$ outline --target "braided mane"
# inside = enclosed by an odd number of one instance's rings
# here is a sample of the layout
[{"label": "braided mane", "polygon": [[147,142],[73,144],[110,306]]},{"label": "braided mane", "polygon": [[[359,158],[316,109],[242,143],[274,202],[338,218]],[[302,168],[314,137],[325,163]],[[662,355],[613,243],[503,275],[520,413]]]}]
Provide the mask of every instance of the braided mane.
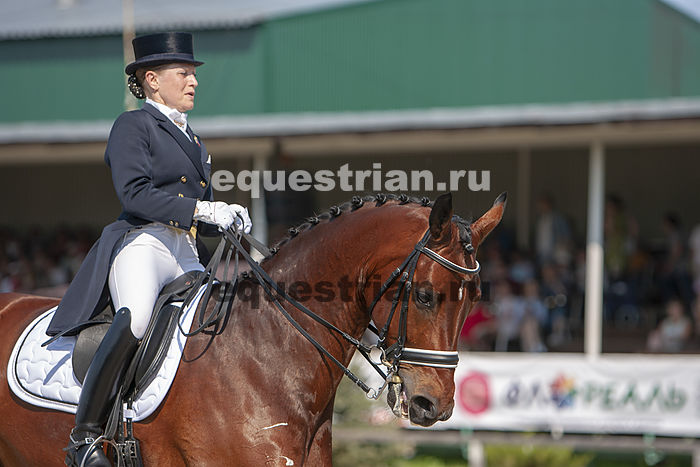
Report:
[{"label": "braided mane", "polygon": [[[302,232],[309,230],[321,222],[325,222],[340,216],[346,212],[352,212],[359,209],[367,203],[373,203],[377,207],[383,206],[388,202],[393,202],[392,204],[404,205],[409,204],[417,204],[424,207],[433,207],[433,201],[426,197],[411,197],[405,194],[398,195],[379,193],[375,195],[359,196],[353,196],[351,200],[339,205],[332,206],[326,211],[320,214],[306,218],[303,222],[295,227],[289,228],[286,236],[279,241],[270,251],[274,254],[281,248]],[[471,249],[471,235],[470,222],[458,216],[454,215],[451,220],[457,224],[459,231],[460,242],[465,250]]]}]

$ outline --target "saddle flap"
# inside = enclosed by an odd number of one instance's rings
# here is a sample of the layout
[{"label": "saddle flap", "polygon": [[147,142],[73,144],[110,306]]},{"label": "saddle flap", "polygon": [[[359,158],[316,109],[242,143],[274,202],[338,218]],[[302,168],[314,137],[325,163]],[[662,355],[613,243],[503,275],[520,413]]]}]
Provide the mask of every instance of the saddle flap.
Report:
[{"label": "saddle flap", "polygon": [[97,315],[91,319],[96,324],[86,324],[78,333],[74,348],[71,356],[73,371],[75,378],[82,384],[88,369],[91,363],[99,345],[110,326],[114,316],[114,313],[111,302]]},{"label": "saddle flap", "polygon": [[[159,295],[154,307],[154,312],[148,329],[130,366],[123,383],[125,388],[134,387],[145,388],[154,378],[160,365],[163,361],[176,326],[179,308],[168,304],[174,301],[182,300],[196,283],[202,271],[191,271],[183,274],[164,286]],[[73,371],[76,378],[82,384],[89,367],[100,343],[110,325],[114,312],[111,300],[102,312],[91,319],[97,324],[88,324],[79,331],[72,357]],[[145,376],[149,376],[149,380],[141,380]]]},{"label": "saddle flap", "polygon": [[[132,387],[130,398],[137,399],[142,391],[152,382],[166,357],[172,337],[176,329],[180,312],[180,306],[169,304],[158,310],[145,337],[144,337],[127,373],[125,380],[126,387]],[[133,385],[128,384],[133,381]]]},{"label": "saddle flap", "polygon": [[72,364],[74,376],[82,384],[88,369],[91,363],[99,345],[110,326],[110,323],[104,323],[84,328],[78,335],[72,356]]}]

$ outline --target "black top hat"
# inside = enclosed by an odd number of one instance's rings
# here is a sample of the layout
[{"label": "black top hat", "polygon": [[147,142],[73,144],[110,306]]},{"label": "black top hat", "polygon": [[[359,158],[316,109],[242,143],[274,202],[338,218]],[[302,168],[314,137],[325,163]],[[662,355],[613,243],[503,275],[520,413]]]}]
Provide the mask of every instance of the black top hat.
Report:
[{"label": "black top hat", "polygon": [[135,61],[127,65],[125,69],[126,74],[131,75],[139,68],[146,66],[150,66],[176,62],[190,63],[196,66],[202,65],[204,63],[194,59],[193,52],[193,41],[191,33],[177,32],[168,32],[145,35],[134,38],[132,42],[135,56]]}]

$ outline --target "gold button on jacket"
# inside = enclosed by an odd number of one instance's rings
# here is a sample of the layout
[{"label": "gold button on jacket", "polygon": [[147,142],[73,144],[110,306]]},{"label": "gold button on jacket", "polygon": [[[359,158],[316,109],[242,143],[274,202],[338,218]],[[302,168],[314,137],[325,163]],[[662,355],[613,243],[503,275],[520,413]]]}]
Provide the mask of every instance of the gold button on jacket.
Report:
[{"label": "gold button on jacket", "polygon": [[186,176],[182,175],[184,176],[181,176],[180,180],[182,183],[186,183],[187,181],[187,180]]}]

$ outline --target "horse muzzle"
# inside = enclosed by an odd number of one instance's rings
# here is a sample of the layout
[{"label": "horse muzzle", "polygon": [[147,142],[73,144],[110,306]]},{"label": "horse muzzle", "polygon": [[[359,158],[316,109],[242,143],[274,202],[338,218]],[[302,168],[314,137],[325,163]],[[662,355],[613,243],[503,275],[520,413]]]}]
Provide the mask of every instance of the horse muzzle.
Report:
[{"label": "horse muzzle", "polygon": [[404,384],[391,382],[388,387],[387,402],[396,417],[409,420],[413,424],[427,427],[432,425],[438,421],[443,421],[449,419],[452,414],[453,408],[453,403],[447,409],[440,411],[438,402],[432,396],[425,394],[421,394],[409,395]]}]

